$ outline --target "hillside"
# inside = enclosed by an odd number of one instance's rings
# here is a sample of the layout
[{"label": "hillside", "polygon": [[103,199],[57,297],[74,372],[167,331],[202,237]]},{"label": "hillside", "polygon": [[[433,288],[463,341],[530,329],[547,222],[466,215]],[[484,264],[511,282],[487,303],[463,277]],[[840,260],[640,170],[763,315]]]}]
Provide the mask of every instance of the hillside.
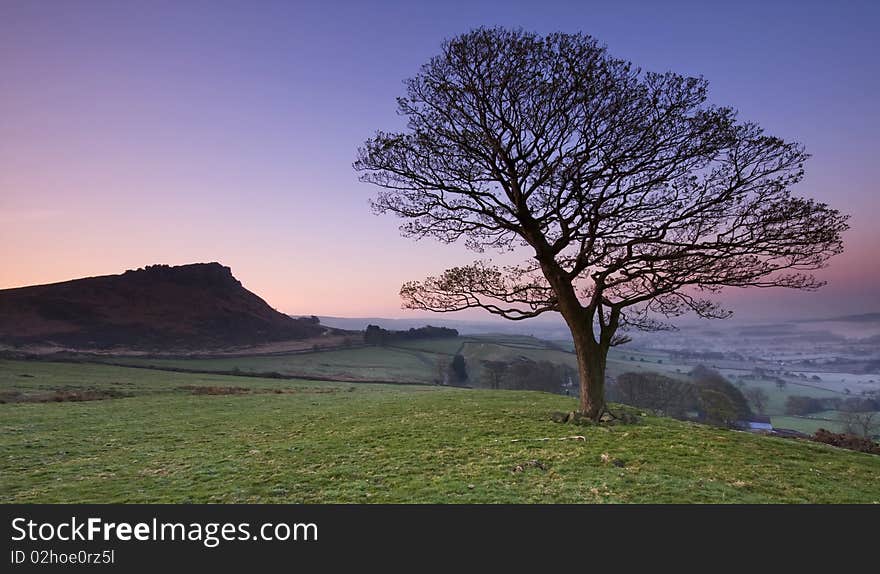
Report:
[{"label": "hillside", "polygon": [[180,348],[208,348],[235,345],[246,345],[320,335],[326,329],[304,320],[294,319],[273,309],[261,298],[244,288],[227,267],[217,263],[200,263],[173,267],[156,265],[115,275],[86,278],[46,285],[0,290],[0,343],[11,345],[28,345],[45,344],[79,349],[120,347],[157,349]]},{"label": "hillside", "polygon": [[[243,503],[880,503],[880,456],[854,452],[812,442],[762,436],[650,416],[638,417],[637,425],[581,426],[551,422],[550,413],[574,408],[575,399],[540,392],[468,390],[433,386],[356,384],[165,372],[112,366],[0,360],[0,390],[17,395],[16,403],[0,404],[0,502]],[[54,392],[66,397],[89,394],[102,400],[56,402]]]}]

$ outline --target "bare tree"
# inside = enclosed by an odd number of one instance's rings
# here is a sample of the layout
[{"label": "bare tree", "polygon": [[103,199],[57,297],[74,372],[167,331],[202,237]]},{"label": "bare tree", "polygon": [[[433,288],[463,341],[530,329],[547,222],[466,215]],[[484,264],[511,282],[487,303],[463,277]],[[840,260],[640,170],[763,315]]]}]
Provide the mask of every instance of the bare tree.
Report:
[{"label": "bare tree", "polygon": [[845,410],[840,413],[839,418],[844,428],[844,432],[849,433],[868,438],[871,438],[880,431],[880,417],[876,411],[863,411]]},{"label": "bare tree", "polygon": [[644,373],[628,372],[622,374],[616,378],[616,384],[613,388],[616,392],[616,401],[631,405],[654,410],[666,416],[670,416],[674,418],[685,418],[688,410],[695,410],[699,408],[697,388],[691,383],[677,380],[652,372]]},{"label": "bare tree", "polygon": [[718,426],[733,426],[738,418],[737,410],[733,402],[728,396],[721,392],[713,389],[705,388],[700,388],[698,391],[698,398],[702,420],[707,423]]},{"label": "bare tree", "polygon": [[481,364],[483,368],[483,378],[484,385],[491,389],[495,389],[496,390],[500,388],[506,371],[508,367],[508,363],[503,361],[483,360]]},{"label": "bare tree", "polygon": [[726,286],[816,289],[823,284],[808,272],[823,267],[829,257],[842,251],[841,233],[847,228],[846,217],[821,202],[793,196],[789,188],[802,178],[806,154],[801,145],[764,134],[757,124],[738,121],[734,110],[707,104],[707,81],[671,73],[646,73],[612,56],[590,36],[579,34],[538,35],[496,28],[475,30],[445,42],[442,51],[406,82],[406,96],[398,99],[399,113],[409,121],[403,133],[378,132],[360,148],[354,166],[363,181],[383,187],[373,201],[374,210],[406,218],[401,231],[412,238],[432,237],[448,243],[463,240],[472,251],[529,249],[531,258],[521,265],[500,266],[484,259],[401,287],[404,307],[439,312],[478,308],[509,319],[524,320],[549,312],[560,312],[571,331],[579,366],[581,412],[597,420],[605,411],[604,384],[608,348],[627,341],[624,330],[668,328],[661,319],[692,311],[703,317],[724,318],[730,314],[708,297]]},{"label": "bare tree", "polygon": [[435,364],[435,378],[434,380],[436,384],[444,385],[448,383],[449,377],[448,361],[444,358],[446,357],[441,355],[437,357]]},{"label": "bare tree", "polygon": [[761,388],[752,386],[745,390],[744,394],[750,403],[754,406],[756,411],[761,414],[764,414],[767,402],[769,398],[768,394]]}]

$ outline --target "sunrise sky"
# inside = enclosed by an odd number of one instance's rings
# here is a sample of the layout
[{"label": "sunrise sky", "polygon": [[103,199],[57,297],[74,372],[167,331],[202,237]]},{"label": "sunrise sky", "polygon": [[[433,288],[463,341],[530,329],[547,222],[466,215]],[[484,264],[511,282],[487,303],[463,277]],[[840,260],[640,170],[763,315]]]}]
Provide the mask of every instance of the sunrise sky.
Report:
[{"label": "sunrise sky", "polygon": [[400,238],[395,218],[372,216],[367,202],[377,189],[359,182],[351,166],[357,147],[376,130],[401,128],[393,99],[403,93],[402,81],[439,50],[442,40],[481,25],[521,27],[538,32],[587,32],[608,45],[610,52],[647,69],[705,76],[710,82],[712,102],[738,108],[742,118],[757,121],[771,134],[804,143],[813,156],[799,190],[853,215],[844,253],[821,275],[831,284],[814,295],[780,290],[733,291],[726,297],[741,316],[754,319],[836,315],[880,311],[880,189],[880,111],[880,72],[876,35],[880,22],[879,2],[627,2],[623,1],[351,2],[176,2],[39,2],[3,0],[0,4],[0,289],[118,272],[155,263],[223,262],[248,287],[281,311],[327,315],[405,317],[397,294],[400,284],[474,259],[466,248]]}]

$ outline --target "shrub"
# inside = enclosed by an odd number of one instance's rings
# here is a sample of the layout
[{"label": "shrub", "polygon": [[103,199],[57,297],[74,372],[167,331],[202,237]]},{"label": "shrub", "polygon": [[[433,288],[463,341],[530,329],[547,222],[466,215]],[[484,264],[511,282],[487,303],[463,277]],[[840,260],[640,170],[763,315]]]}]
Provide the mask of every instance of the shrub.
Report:
[{"label": "shrub", "polygon": [[834,433],[820,427],[812,437],[814,441],[860,452],[875,454],[880,454],[880,445],[867,438],[848,433]]},{"label": "shrub", "polygon": [[[752,414],[748,402],[742,392],[734,385],[728,381],[716,370],[700,365],[691,370],[690,376],[696,386],[701,397],[701,402],[712,405],[716,410],[720,408],[726,412],[727,406],[722,407],[719,399],[710,394],[707,399],[702,397],[708,391],[718,392],[726,398],[734,412],[733,419],[748,419]],[[721,414],[720,411],[715,413],[710,418]],[[724,418],[728,417],[729,413],[724,412]]]},{"label": "shrub", "polygon": [[694,410],[698,408],[696,389],[692,384],[682,381],[678,381],[656,373],[641,373],[629,372],[620,375],[614,383],[609,386],[608,392],[610,400],[630,405],[653,410],[664,415],[682,419],[687,411]]}]

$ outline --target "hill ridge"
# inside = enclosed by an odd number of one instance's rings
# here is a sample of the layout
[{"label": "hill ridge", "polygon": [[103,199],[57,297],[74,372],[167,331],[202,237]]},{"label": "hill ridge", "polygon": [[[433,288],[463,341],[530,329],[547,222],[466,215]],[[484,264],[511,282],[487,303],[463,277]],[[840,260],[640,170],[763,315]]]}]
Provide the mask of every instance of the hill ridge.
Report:
[{"label": "hill ridge", "polygon": [[48,284],[0,290],[0,342],[14,346],[44,344],[81,349],[123,347],[156,349],[173,347],[188,348],[207,348],[245,345],[291,339],[300,339],[319,335],[327,329],[306,319],[293,318],[274,309],[266,301],[247,289],[233,276],[231,268],[215,262],[174,266],[159,264],[128,270],[121,274],[89,277]]}]

